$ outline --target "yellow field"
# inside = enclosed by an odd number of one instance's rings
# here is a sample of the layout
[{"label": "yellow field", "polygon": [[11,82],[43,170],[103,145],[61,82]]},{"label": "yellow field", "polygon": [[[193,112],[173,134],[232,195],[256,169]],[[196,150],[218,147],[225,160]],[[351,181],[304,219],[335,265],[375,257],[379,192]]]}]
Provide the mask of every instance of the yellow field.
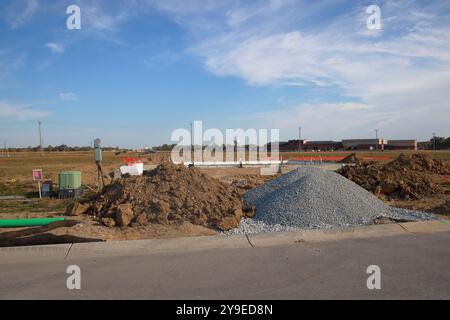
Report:
[{"label": "yellow field", "polygon": [[[0,182],[5,182],[13,179],[19,181],[32,181],[32,169],[43,169],[44,178],[56,182],[57,175],[60,171],[67,170],[79,170],[83,172],[83,183],[88,184],[96,184],[96,169],[93,157],[93,152],[47,152],[42,155],[38,152],[18,152],[16,153],[11,153],[10,158],[0,158]],[[111,151],[103,152],[103,165],[106,173],[116,168],[123,163],[123,158],[128,157],[141,158],[144,163],[155,163],[162,159],[170,156],[170,152],[164,152],[153,155],[141,155],[137,153],[128,153],[116,155]],[[367,151],[355,152],[362,157],[389,157],[391,160],[397,157],[402,153],[425,153],[436,159],[450,161],[450,151],[444,151],[372,151],[374,152]],[[353,152],[280,152],[281,159],[292,159],[300,156],[304,157],[313,156],[345,156]]]},{"label": "yellow field", "polygon": [[[42,155],[38,152],[18,152],[16,153],[11,153],[10,158],[0,158],[0,179],[5,180],[9,180],[14,179],[20,181],[32,179],[32,169],[43,169],[45,179],[56,181],[57,175],[60,171],[67,170],[78,170],[83,172],[83,182],[89,184],[94,183],[96,168],[93,156],[93,152],[47,152]],[[112,152],[103,152],[103,165],[106,171],[116,167],[121,164],[124,157],[139,157],[138,153],[131,153],[116,155]]]}]

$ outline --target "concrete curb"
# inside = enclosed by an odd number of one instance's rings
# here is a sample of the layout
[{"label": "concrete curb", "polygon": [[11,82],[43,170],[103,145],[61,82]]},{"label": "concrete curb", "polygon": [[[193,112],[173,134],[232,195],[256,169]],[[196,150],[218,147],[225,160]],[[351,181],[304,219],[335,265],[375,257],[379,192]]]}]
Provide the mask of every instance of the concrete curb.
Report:
[{"label": "concrete curb", "polygon": [[228,249],[250,247],[250,244],[245,236],[233,236],[229,237],[221,236],[202,236],[198,237],[191,237],[164,239],[133,240],[131,241],[118,241],[91,243],[80,243],[74,244],[68,257],[69,259],[78,258],[82,258],[86,256],[113,256],[136,255],[160,253],[199,251],[211,249]]},{"label": "concrete curb", "polygon": [[[282,245],[286,245],[305,242],[320,242],[335,241],[353,239],[357,239],[394,236],[410,233],[407,228],[411,228],[408,223],[406,227],[399,224],[386,224],[382,225],[378,225],[351,227],[348,228],[334,229],[307,230],[287,232],[249,235],[249,239],[254,247],[262,247]],[[436,231],[450,231],[450,227],[445,230],[440,229]],[[434,226],[428,226],[428,230],[433,230]]]},{"label": "concrete curb", "polygon": [[66,244],[48,245],[14,247],[0,248],[0,264],[12,262],[44,261],[47,260],[63,260],[68,254],[72,245],[70,242]]},{"label": "concrete curb", "polygon": [[409,234],[429,234],[437,232],[450,232],[450,221],[442,220],[441,221],[404,223],[366,226],[338,229],[303,230],[294,232],[287,232],[260,234],[244,236],[210,236],[164,239],[158,239],[88,243],[81,243],[25,247],[0,248],[0,264],[9,263],[48,260],[67,260],[92,257],[127,256],[161,253],[185,252],[218,249],[229,249],[291,245],[304,242],[320,242],[393,236]]}]

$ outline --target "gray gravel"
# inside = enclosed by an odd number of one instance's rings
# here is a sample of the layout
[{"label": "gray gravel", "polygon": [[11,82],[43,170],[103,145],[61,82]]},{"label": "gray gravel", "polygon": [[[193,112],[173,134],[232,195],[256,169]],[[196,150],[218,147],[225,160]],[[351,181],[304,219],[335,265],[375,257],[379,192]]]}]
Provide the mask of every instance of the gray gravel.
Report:
[{"label": "gray gravel", "polygon": [[239,228],[226,232],[226,234],[236,234],[281,231],[290,231],[300,229],[308,229],[342,227],[372,224],[375,218],[385,217],[400,220],[411,221],[434,220],[434,215],[426,213],[390,207],[372,194],[346,178],[334,172],[321,170],[316,168],[307,167],[297,169],[247,192],[244,196],[244,205],[255,205],[257,209],[256,214],[252,219],[243,219]]}]

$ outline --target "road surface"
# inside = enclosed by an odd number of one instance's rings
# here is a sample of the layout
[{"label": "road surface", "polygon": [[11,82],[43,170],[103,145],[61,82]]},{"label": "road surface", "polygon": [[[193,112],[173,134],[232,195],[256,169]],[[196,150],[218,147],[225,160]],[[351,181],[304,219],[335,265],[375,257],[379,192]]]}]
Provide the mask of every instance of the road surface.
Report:
[{"label": "road surface", "polygon": [[[32,261],[22,261],[0,255],[0,299],[297,299],[446,299],[450,299],[450,231],[424,234],[405,232],[400,235],[319,242],[312,242],[300,240],[295,243],[266,246],[247,246],[208,248],[201,250],[154,252],[139,254],[104,255],[93,253],[66,255],[65,259],[36,259]],[[66,270],[69,265],[78,265],[81,271],[81,290],[68,290],[66,286],[67,275]],[[366,283],[369,276],[366,272],[369,265],[378,265],[381,270],[381,290],[369,290]]]}]

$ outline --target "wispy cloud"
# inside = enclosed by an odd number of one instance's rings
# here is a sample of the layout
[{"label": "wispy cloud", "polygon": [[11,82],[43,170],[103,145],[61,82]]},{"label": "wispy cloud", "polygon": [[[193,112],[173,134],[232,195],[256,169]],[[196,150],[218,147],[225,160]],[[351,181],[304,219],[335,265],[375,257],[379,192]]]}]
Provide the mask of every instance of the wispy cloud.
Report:
[{"label": "wispy cloud", "polygon": [[[254,118],[270,120],[273,126],[284,128],[305,122],[314,123],[320,121],[334,132],[345,132],[345,126],[356,133],[360,127],[380,127],[393,131],[428,136],[432,127],[449,132],[450,115],[448,102],[450,98],[450,46],[450,20],[447,15],[450,10],[450,5],[440,2],[425,5],[401,1],[394,4],[386,1],[382,6],[383,30],[374,36],[367,34],[365,8],[351,5],[346,12],[325,20],[319,15],[313,18],[321,20],[318,28],[305,26],[289,20],[289,12],[272,10],[272,15],[265,18],[256,7],[248,15],[259,14],[258,18],[240,27],[240,23],[249,19],[245,12],[238,19],[234,10],[233,29],[200,41],[189,50],[203,59],[207,70],[216,75],[238,77],[255,86],[297,86],[330,88],[330,92],[340,89],[344,95],[339,102],[333,101],[328,104],[311,102],[300,106],[294,105],[279,114],[267,113]],[[342,107],[349,99],[361,101],[363,108]],[[265,25],[284,18],[284,23],[269,29]],[[301,5],[295,9],[301,13]],[[327,121],[328,117],[334,121]]]},{"label": "wispy cloud", "polygon": [[60,44],[61,43],[49,42],[51,43],[46,43],[45,46],[46,47],[52,51],[50,52],[57,53],[63,53],[65,48],[64,45]]},{"label": "wispy cloud", "polygon": [[6,22],[11,29],[16,29],[26,24],[34,15],[37,11],[39,6],[38,0],[16,0],[7,8],[6,15]]},{"label": "wispy cloud", "polygon": [[4,101],[0,101],[0,118],[11,119],[23,120],[33,118],[40,118],[48,116],[50,114],[47,112],[34,109],[32,105],[20,104],[14,104]]},{"label": "wispy cloud", "polygon": [[63,101],[73,101],[78,99],[78,97],[75,93],[69,92],[59,93],[59,98]]}]

